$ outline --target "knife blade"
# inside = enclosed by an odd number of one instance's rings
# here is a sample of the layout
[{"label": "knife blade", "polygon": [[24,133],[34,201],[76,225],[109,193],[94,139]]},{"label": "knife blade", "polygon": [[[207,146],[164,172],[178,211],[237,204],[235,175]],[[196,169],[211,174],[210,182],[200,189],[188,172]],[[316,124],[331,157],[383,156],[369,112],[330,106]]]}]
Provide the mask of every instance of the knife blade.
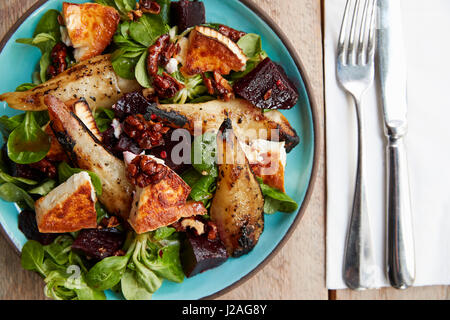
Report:
[{"label": "knife blade", "polygon": [[403,39],[401,0],[378,0],[378,14],[379,18],[377,47],[378,67],[385,127],[385,133],[387,138],[386,157],[386,190],[387,194],[386,213],[386,274],[392,286],[401,289],[409,287],[414,283],[415,273],[414,241],[413,236],[408,167],[406,149],[403,141],[407,131],[407,70]]}]

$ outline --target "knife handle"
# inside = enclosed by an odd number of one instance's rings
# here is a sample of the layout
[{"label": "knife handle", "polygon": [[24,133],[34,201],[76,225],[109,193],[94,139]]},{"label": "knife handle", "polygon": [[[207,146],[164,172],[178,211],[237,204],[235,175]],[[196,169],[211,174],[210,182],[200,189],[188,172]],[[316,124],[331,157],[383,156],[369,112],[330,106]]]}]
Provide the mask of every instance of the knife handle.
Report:
[{"label": "knife handle", "polygon": [[411,209],[408,166],[405,146],[403,140],[403,134],[399,134],[394,130],[388,134],[387,157],[387,233],[386,249],[387,275],[392,286],[398,289],[405,289],[409,287],[414,283],[415,275],[415,259]]}]

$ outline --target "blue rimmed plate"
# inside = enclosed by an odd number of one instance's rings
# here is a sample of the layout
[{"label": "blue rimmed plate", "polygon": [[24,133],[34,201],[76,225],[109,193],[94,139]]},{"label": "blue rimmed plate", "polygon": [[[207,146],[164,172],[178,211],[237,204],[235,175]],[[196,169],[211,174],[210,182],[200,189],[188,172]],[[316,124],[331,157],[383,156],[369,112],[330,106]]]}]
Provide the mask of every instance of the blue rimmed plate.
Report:
[{"label": "blue rimmed plate", "polygon": [[[207,22],[221,23],[243,31],[261,35],[264,49],[273,60],[281,64],[290,78],[297,87],[300,94],[299,102],[293,109],[283,112],[300,137],[301,143],[288,155],[285,184],[287,193],[301,206],[297,214],[278,213],[265,216],[265,229],[256,247],[248,254],[237,259],[231,258],[221,266],[185,280],[182,284],[165,281],[162,286],[154,295],[153,299],[197,299],[217,296],[248,278],[263,266],[287,240],[304,213],[310,198],[317,171],[319,143],[316,107],[311,92],[302,64],[284,35],[274,23],[258,8],[244,0],[205,0]],[[15,43],[15,39],[31,37],[40,18],[49,9],[62,9],[62,0],[41,0],[24,15],[9,32],[0,44],[0,84],[0,93],[14,91],[17,86],[26,82],[31,82],[31,74],[40,58],[40,51],[36,48]],[[0,200],[0,223],[5,235],[19,252],[27,240],[18,228],[18,206]],[[0,102],[0,115],[13,115],[19,112]],[[116,299],[121,297],[113,292],[107,292],[108,299]],[[89,2],[85,0],[71,0],[76,3]]]}]

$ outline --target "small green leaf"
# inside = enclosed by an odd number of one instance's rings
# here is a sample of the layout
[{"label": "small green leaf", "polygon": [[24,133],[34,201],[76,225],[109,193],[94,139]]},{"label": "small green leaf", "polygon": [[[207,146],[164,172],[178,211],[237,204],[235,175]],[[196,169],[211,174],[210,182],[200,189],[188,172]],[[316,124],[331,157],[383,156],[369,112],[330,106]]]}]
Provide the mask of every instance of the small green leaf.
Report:
[{"label": "small green leaf", "polygon": [[192,144],[191,155],[191,159],[193,167],[200,173],[203,175],[209,175],[217,177],[216,153],[217,145],[216,138],[217,134],[214,132],[207,132],[202,135],[195,138]]},{"label": "small green leaf", "polygon": [[44,251],[43,247],[39,242],[32,240],[26,242],[22,249],[21,258],[21,264],[24,269],[32,271],[38,271],[41,275],[45,277],[44,266],[43,268],[44,256]]},{"label": "small green leaf", "polygon": [[25,203],[29,208],[34,209],[34,201],[33,199],[26,191],[12,183],[5,183],[1,185],[0,186],[0,198],[8,202]]},{"label": "small green leaf", "polygon": [[38,85],[31,83],[26,83],[19,85],[16,89],[15,91],[18,92],[22,92],[30,90],[36,87]]},{"label": "small green leaf", "polygon": [[129,256],[114,256],[112,257],[108,257],[95,264],[89,271],[86,276],[86,280],[89,286],[98,290],[105,290],[109,289],[113,287],[119,283],[125,271],[129,258]]},{"label": "small green leaf", "polygon": [[32,194],[36,194],[41,196],[45,196],[46,195],[57,186],[55,185],[57,184],[55,180],[48,180],[46,181],[45,181],[38,186],[28,191],[28,193]]},{"label": "small green leaf", "polygon": [[123,295],[126,300],[151,300],[152,296],[152,293],[148,292],[146,288],[139,283],[136,279],[136,272],[129,269],[127,269],[120,282],[121,286],[121,290]]},{"label": "small green leaf", "polygon": [[237,44],[243,51],[246,56],[250,58],[255,56],[258,53],[262,51],[262,47],[261,38],[258,34],[249,33],[241,37],[237,43]]},{"label": "small green leaf", "polygon": [[48,135],[41,129],[34,116],[34,112],[26,112],[24,120],[9,136],[7,145],[9,158],[15,162],[21,164],[26,164],[35,163],[43,159],[47,154],[50,148],[50,140]]},{"label": "small green leaf", "polygon": [[47,72],[48,68],[51,64],[50,52],[44,52],[40,60],[40,76],[42,83],[46,82],[47,80]]},{"label": "small green leaf", "polygon": [[148,52],[144,52],[146,53],[142,54],[136,66],[135,71],[135,77],[138,82],[142,87],[146,88],[150,88],[151,86],[150,81],[147,70],[147,66],[146,62],[148,54]]},{"label": "small green leaf", "polygon": [[268,214],[272,214],[276,212],[292,213],[296,211],[298,207],[297,203],[285,193],[269,186],[263,183],[261,178],[257,178],[260,184],[261,190],[264,196],[265,201],[264,208],[264,212]]}]

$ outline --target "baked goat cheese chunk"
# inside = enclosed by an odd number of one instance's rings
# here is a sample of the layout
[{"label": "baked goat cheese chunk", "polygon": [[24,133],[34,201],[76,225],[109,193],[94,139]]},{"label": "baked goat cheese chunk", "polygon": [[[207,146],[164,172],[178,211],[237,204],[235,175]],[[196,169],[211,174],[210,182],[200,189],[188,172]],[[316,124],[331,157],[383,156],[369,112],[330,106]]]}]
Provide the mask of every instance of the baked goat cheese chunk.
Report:
[{"label": "baked goat cheese chunk", "polygon": [[191,32],[189,36],[189,46],[187,50],[186,57],[183,66],[180,71],[189,76],[210,71],[215,71],[223,75],[228,75],[231,70],[240,71],[244,71],[248,59],[240,47],[230,39],[219,32],[211,28],[200,26],[196,26]]},{"label": "baked goat cheese chunk", "polygon": [[74,232],[82,229],[97,228],[97,215],[95,205],[97,200],[95,190],[88,173],[84,171],[73,175],[65,182],[58,186],[45,196],[37,200],[35,204],[36,217],[38,228],[41,233],[59,233]]},{"label": "baked goat cheese chunk", "polygon": [[63,14],[69,38],[72,45],[75,49],[74,56],[77,62],[89,59],[102,53],[111,41],[117,29],[120,20],[120,16],[116,9],[112,7],[102,5],[94,3],[76,4],[63,2]]},{"label": "baked goat cheese chunk", "polygon": [[[139,234],[155,230],[162,227],[171,225],[182,218],[208,214],[202,202],[187,201],[191,189],[183,179],[172,170],[167,167],[168,172],[162,180],[157,183],[149,185],[143,188],[137,186],[133,199],[131,211],[128,221],[137,234]],[[146,155],[154,161],[160,160]]]},{"label": "baked goat cheese chunk", "polygon": [[260,139],[252,141],[248,144],[241,142],[241,146],[250,164],[250,166],[256,176],[262,179],[263,183],[264,183],[283,192],[285,191],[284,184],[284,175],[286,164],[286,160],[287,156],[285,148],[285,142],[279,142]]}]

